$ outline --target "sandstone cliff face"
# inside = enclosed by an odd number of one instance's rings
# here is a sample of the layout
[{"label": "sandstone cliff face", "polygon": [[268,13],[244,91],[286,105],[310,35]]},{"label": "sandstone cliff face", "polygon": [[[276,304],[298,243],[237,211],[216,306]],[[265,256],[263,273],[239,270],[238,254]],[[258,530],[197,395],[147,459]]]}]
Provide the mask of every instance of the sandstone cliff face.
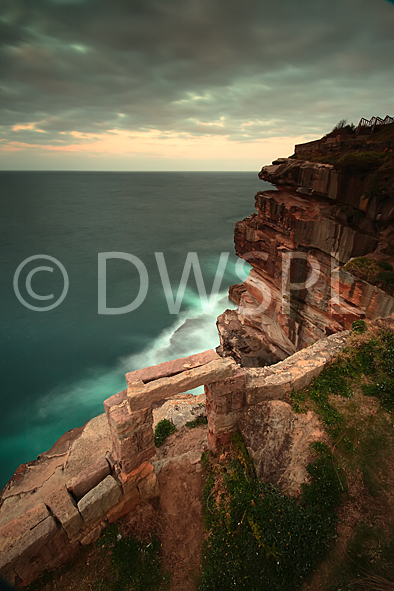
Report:
[{"label": "sandstone cliff face", "polygon": [[255,198],[256,212],[235,225],[235,249],[238,256],[246,260],[253,268],[242,286],[232,286],[230,296],[239,306],[238,310],[225,312],[217,319],[221,345],[218,352],[233,357],[244,366],[256,367],[276,362],[326,335],[348,328],[355,319],[366,317],[372,319],[394,313],[394,299],[383,291],[353,276],[342,268],[351,258],[369,255],[393,262],[392,227],[394,204],[377,204],[377,199],[364,199],[365,175],[347,175],[331,166],[283,158],[262,169],[258,177],[276,185],[278,189],[258,193]]}]

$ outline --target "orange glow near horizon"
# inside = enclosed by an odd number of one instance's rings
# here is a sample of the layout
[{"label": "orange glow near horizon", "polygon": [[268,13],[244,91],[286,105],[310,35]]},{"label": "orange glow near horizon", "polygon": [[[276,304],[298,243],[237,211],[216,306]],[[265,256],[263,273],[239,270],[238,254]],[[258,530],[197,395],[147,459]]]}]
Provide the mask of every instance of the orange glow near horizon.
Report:
[{"label": "orange glow near horizon", "polygon": [[[226,135],[204,135],[194,136],[190,134],[169,131],[165,132],[159,130],[135,131],[112,129],[100,134],[86,133],[75,131],[59,134],[62,139],[69,137],[70,143],[61,145],[51,144],[36,144],[24,142],[10,141],[6,143],[0,143],[0,152],[4,153],[26,152],[44,155],[53,154],[64,154],[65,158],[71,153],[93,157],[112,157],[112,162],[116,161],[116,156],[150,159],[159,160],[176,160],[180,162],[197,161],[211,159],[225,161],[232,161],[240,159],[244,162],[248,159],[255,161],[290,155],[296,143],[301,143],[310,139],[304,136],[294,137],[275,137],[263,138],[259,140],[242,142],[231,140]],[[33,123],[26,126],[15,126],[19,129],[31,129],[38,132]]]}]

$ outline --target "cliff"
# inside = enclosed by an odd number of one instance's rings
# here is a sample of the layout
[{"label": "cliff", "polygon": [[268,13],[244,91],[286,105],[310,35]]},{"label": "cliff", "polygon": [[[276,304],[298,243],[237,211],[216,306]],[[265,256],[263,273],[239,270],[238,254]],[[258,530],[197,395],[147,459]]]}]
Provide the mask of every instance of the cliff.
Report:
[{"label": "cliff", "polygon": [[[365,317],[371,319],[392,314],[394,310],[394,300],[392,295],[394,252],[394,191],[390,181],[394,161],[389,154],[347,154],[339,158],[335,165],[290,158],[279,159],[261,169],[258,178],[272,183],[277,189],[257,193],[255,200],[256,213],[236,223],[234,237],[236,254],[253,266],[244,284],[230,287],[230,296],[240,307],[234,311],[227,311],[218,318],[218,328],[221,344],[218,351],[225,356],[231,356],[244,366],[257,367],[276,362],[327,335],[349,328],[354,320]],[[370,260],[376,271],[373,282],[370,274],[362,272]]]}]

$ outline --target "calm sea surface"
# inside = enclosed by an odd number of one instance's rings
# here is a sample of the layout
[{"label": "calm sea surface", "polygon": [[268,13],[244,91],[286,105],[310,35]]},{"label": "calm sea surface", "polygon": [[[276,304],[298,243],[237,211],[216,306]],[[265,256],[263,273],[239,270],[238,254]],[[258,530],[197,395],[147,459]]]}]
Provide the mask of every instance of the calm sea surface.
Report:
[{"label": "calm sea surface", "polygon": [[[254,193],[270,186],[259,181],[256,173],[180,173],[0,172],[1,234],[0,310],[2,333],[1,344],[0,487],[6,483],[20,463],[29,461],[50,447],[65,431],[81,425],[94,416],[103,412],[103,400],[125,387],[124,372],[218,346],[215,317],[231,305],[226,296],[229,285],[242,280],[236,275],[233,241],[234,222],[254,212]],[[136,310],[123,314],[98,314],[98,253],[121,252],[138,258],[146,269],[149,284],[145,299]],[[13,285],[15,271],[27,258],[44,254],[56,258],[68,273],[69,289],[62,303],[49,311],[37,311],[28,308],[17,299]],[[197,253],[206,289],[210,295],[221,252],[230,252],[215,308],[206,313],[202,310],[194,274],[190,274],[179,314],[170,314],[154,252],[162,252],[173,293],[176,297],[188,252]],[[26,262],[20,272],[18,283],[20,294],[27,304],[38,307],[49,306],[61,296],[64,285],[63,273],[49,259],[37,259]],[[139,272],[131,262],[113,258],[107,261],[105,284],[108,309],[128,306],[138,295],[141,284]],[[52,299],[36,299],[52,295]],[[53,268],[35,271],[39,267]]]}]

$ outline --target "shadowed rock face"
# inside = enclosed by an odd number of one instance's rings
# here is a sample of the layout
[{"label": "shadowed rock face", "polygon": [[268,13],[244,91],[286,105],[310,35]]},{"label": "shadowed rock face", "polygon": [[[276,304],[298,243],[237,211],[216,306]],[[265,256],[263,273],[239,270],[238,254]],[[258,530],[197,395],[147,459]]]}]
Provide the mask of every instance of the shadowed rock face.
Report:
[{"label": "shadowed rock face", "polygon": [[259,177],[276,185],[278,190],[259,192],[255,198],[256,213],[235,224],[235,252],[253,267],[242,286],[232,286],[230,296],[240,307],[235,311],[227,311],[218,318],[218,328],[220,339],[219,354],[231,357],[246,367],[259,367],[276,362],[327,335],[349,328],[354,320],[365,317],[372,319],[394,313],[394,301],[392,297],[341,269],[351,258],[363,256],[375,257],[394,263],[393,239],[394,229],[391,223],[393,204],[389,204],[377,213],[376,203],[363,198],[365,175],[346,175],[331,166],[283,158],[261,170]]},{"label": "shadowed rock face", "polygon": [[301,491],[301,484],[307,481],[308,476],[306,467],[311,460],[311,451],[310,444],[324,438],[324,432],[316,415],[311,411],[305,414],[295,414],[288,403],[278,400],[262,402],[246,410],[240,422],[240,429],[246,446],[254,464],[257,476],[264,482],[269,482],[280,487],[287,495],[298,496]]}]

